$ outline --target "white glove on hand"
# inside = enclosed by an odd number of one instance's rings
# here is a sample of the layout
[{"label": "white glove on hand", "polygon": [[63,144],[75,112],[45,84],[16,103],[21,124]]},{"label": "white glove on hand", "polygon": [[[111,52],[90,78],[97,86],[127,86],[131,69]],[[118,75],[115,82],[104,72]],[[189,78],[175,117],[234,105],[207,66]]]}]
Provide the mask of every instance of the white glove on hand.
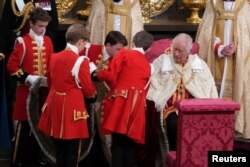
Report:
[{"label": "white glove on hand", "polygon": [[26,79],[25,78],[25,83],[29,83],[31,85],[35,83],[39,78],[41,76],[35,75],[28,75]]},{"label": "white glove on hand", "polygon": [[97,69],[96,65],[92,62],[89,63],[90,70],[90,74],[95,70]]},{"label": "white glove on hand", "polygon": [[41,77],[41,80],[40,87],[48,87],[47,78],[48,77]]}]

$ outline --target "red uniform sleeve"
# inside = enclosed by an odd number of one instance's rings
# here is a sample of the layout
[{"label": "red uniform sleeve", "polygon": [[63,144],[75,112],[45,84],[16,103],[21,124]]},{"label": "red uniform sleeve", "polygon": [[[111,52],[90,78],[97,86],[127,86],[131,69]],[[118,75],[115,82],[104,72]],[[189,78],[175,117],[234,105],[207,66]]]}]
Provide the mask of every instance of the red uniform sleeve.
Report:
[{"label": "red uniform sleeve", "polygon": [[84,59],[84,60],[81,65],[80,68],[79,77],[82,88],[82,90],[85,96],[87,97],[91,97],[95,95],[96,94],[96,90],[91,80],[89,64],[89,60],[88,59]]},{"label": "red uniform sleeve", "polygon": [[9,58],[7,65],[7,69],[10,74],[13,75],[20,69],[20,64],[22,60],[21,60],[23,57],[24,48],[23,50],[23,44],[21,43],[17,40],[15,44],[15,45],[14,49]]},{"label": "red uniform sleeve", "polygon": [[119,53],[115,56],[110,65],[110,68],[107,70],[104,69],[97,72],[97,78],[101,81],[105,81],[110,82],[114,84],[116,83],[117,79],[117,77],[122,69],[123,64],[126,63],[126,55],[125,57],[126,52],[124,50],[119,52],[117,52]]},{"label": "red uniform sleeve", "polygon": [[[92,61],[95,65],[99,65],[97,64],[97,60],[98,60],[100,55],[102,55],[102,45],[95,45],[91,44],[90,48],[87,49],[86,47],[78,54],[80,55],[84,55],[88,57],[90,61],[91,63]],[[86,53],[87,52],[89,53]]]}]

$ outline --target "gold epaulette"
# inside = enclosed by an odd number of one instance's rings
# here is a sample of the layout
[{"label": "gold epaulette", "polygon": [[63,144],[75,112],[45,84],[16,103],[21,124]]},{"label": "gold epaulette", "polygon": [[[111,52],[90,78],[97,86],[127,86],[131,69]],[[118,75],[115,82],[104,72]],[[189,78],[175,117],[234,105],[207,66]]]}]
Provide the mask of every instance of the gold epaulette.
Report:
[{"label": "gold epaulette", "polygon": [[11,76],[18,76],[16,77],[21,78],[22,75],[24,75],[24,73],[22,69],[20,69],[14,73],[11,74]]}]

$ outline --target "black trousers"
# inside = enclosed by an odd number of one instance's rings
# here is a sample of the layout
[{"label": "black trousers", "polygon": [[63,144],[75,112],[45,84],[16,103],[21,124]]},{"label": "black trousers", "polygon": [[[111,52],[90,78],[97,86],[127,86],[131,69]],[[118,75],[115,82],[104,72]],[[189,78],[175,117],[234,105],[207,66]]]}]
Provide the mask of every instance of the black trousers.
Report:
[{"label": "black trousers", "polygon": [[56,167],[77,167],[78,163],[78,160],[80,152],[78,154],[80,142],[80,139],[74,139],[68,140],[56,139],[54,140],[56,147]]},{"label": "black trousers", "polygon": [[15,137],[15,142],[14,140],[13,147],[11,161],[11,166],[16,166],[20,164],[25,165],[29,164],[33,164],[37,162],[38,161],[40,148],[36,140],[34,135],[31,132],[30,127],[28,121],[18,121]]},{"label": "black trousers", "polygon": [[166,119],[166,123],[167,135],[169,144],[169,148],[171,151],[175,151],[176,149],[177,133],[177,121],[178,117],[176,113],[177,112],[173,112],[171,113],[170,113]]},{"label": "black trousers", "polygon": [[113,133],[112,136],[112,144],[111,148],[112,158],[112,167],[134,167],[135,165],[135,149],[136,143],[131,139],[125,135],[121,134]]}]

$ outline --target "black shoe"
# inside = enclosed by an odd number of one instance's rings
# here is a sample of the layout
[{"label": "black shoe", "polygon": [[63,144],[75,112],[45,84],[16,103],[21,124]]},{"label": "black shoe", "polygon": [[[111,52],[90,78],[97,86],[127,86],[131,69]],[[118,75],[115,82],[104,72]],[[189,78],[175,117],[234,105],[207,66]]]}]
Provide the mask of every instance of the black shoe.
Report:
[{"label": "black shoe", "polygon": [[10,167],[24,167],[24,166],[21,162],[17,162],[19,163],[11,164]]}]

